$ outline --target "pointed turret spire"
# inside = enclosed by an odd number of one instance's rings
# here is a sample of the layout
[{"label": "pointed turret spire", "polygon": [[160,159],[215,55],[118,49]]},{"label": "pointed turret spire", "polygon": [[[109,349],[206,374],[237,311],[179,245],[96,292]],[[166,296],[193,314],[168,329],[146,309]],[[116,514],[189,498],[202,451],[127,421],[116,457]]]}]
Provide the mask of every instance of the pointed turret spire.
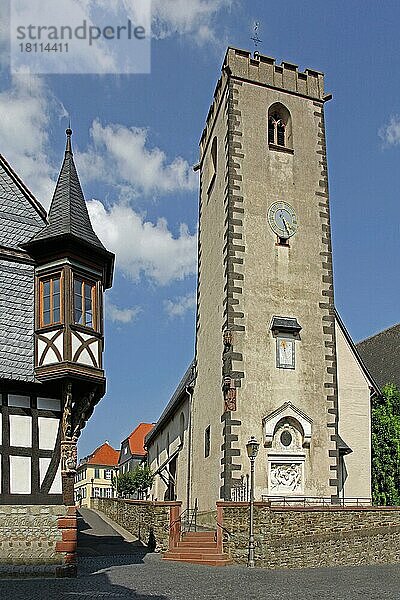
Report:
[{"label": "pointed turret spire", "polygon": [[69,126],[66,130],[67,137],[65,155],[54,193],[50,208],[48,215],[48,223],[32,240],[32,242],[37,242],[41,240],[48,240],[65,236],[70,236],[76,240],[103,249],[104,247],[93,230],[90,220],[81,186],[74,162],[71,141],[72,130]]}]

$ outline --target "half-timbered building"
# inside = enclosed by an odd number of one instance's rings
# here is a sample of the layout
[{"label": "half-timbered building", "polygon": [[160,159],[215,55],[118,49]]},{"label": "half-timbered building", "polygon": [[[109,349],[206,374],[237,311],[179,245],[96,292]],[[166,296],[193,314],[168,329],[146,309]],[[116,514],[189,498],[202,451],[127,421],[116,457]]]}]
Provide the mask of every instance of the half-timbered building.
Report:
[{"label": "half-timbered building", "polygon": [[53,564],[71,573],[75,571],[76,523],[74,500],[74,479],[77,461],[76,446],[80,433],[96,404],[105,393],[105,376],[102,363],[103,343],[103,292],[112,285],[114,255],[105,249],[93,230],[74,162],[71,144],[71,132],[68,128],[65,154],[48,215],[4,158],[0,156],[0,467],[0,562],[4,564]]}]

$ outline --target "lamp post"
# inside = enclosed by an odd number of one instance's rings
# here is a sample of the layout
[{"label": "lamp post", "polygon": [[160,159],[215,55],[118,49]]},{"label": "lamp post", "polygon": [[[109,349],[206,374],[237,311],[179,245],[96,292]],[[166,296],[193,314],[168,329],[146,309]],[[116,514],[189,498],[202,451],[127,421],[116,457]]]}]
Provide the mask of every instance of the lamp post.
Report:
[{"label": "lamp post", "polygon": [[247,454],[249,458],[250,462],[251,471],[250,472],[250,506],[249,529],[249,546],[248,561],[247,565],[250,569],[255,567],[254,558],[254,486],[254,464],[258,453],[259,445],[257,441],[254,436],[252,436],[246,445]]}]

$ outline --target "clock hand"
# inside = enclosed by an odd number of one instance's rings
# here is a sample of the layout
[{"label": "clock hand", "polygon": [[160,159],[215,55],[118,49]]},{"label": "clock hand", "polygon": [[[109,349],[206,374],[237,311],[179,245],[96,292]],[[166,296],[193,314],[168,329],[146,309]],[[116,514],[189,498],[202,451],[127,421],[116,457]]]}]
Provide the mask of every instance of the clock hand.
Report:
[{"label": "clock hand", "polygon": [[285,227],[289,235],[290,235],[290,227],[287,222],[285,218],[283,216],[281,217]]}]

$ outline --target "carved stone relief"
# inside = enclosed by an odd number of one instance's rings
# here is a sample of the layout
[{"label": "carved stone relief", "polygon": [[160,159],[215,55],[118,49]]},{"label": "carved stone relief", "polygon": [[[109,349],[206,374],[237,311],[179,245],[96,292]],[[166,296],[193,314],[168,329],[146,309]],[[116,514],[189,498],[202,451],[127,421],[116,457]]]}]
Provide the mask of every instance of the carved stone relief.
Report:
[{"label": "carved stone relief", "polygon": [[270,491],[274,494],[278,493],[280,494],[293,493],[301,491],[303,482],[303,468],[302,463],[278,463],[272,462],[270,468]]}]

